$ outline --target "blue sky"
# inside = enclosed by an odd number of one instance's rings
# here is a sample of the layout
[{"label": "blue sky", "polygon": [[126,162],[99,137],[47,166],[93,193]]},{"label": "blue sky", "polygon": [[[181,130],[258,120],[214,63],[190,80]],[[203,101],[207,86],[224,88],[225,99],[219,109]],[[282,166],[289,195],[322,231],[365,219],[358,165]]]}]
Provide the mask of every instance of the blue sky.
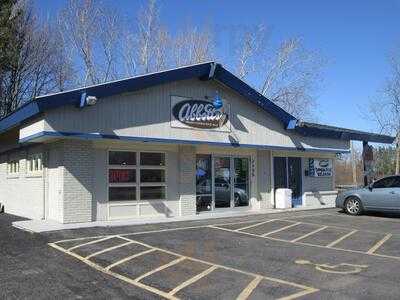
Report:
[{"label": "blue sky", "polygon": [[[329,62],[326,69],[323,86],[318,90],[318,122],[364,130],[376,130],[375,124],[363,118],[361,112],[371,98],[376,96],[389,72],[387,61],[388,52],[398,46],[400,50],[400,0],[373,1],[369,0],[301,1],[277,0],[273,1],[193,0],[158,0],[161,7],[161,21],[174,31],[188,22],[197,25],[212,24],[217,31],[217,40],[222,63],[230,59],[229,37],[232,32],[242,26],[251,27],[263,22],[271,31],[271,43],[275,43],[289,37],[301,36],[308,48],[320,50]],[[104,0],[105,5],[116,6],[124,16],[136,15],[138,9],[146,1],[120,0],[116,1]],[[35,4],[42,17],[55,18],[57,10],[66,2],[62,0],[36,0]]]}]

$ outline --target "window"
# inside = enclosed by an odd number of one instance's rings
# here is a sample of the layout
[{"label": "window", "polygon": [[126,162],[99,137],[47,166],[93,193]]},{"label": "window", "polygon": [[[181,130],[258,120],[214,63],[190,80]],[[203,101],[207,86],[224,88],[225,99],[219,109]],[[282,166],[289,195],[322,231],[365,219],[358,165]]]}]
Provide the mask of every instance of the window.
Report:
[{"label": "window", "polygon": [[389,178],[384,178],[377,181],[373,184],[373,188],[386,188],[399,187],[399,178],[397,177],[387,177]]},{"label": "window", "polygon": [[134,152],[113,151],[110,151],[109,154],[109,164],[112,165],[118,165],[123,166],[136,165],[136,153]]},{"label": "window", "polygon": [[165,153],[144,152],[140,152],[140,200],[157,200],[166,199],[166,191],[165,160]]},{"label": "window", "polygon": [[28,156],[27,163],[27,172],[31,173],[43,171],[42,154],[40,153],[35,153],[37,154],[32,154]]},{"label": "window", "polygon": [[15,175],[19,173],[20,166],[19,165],[19,160],[12,160],[8,162],[8,174],[13,175]]},{"label": "window", "polygon": [[165,154],[163,153],[155,153],[147,152],[143,152],[141,153],[140,154],[140,165],[145,166],[165,166]]},{"label": "window", "polygon": [[151,200],[161,200],[166,199],[166,165],[164,153],[142,152],[141,153],[126,151],[109,151],[109,165],[108,171],[109,189],[109,201],[128,201]]}]

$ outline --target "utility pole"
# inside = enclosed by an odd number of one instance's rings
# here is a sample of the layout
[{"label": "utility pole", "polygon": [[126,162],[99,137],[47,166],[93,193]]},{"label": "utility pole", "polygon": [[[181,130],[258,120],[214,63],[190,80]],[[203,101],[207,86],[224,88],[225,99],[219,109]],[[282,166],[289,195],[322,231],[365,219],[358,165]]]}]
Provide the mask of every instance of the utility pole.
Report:
[{"label": "utility pole", "polygon": [[357,169],[356,154],[354,148],[354,141],[351,141],[351,155],[352,171],[353,185],[356,186],[357,186]]},{"label": "utility pole", "polygon": [[396,136],[396,142],[395,140],[396,146],[396,168],[395,172],[396,174],[400,174],[400,131],[399,131]]}]

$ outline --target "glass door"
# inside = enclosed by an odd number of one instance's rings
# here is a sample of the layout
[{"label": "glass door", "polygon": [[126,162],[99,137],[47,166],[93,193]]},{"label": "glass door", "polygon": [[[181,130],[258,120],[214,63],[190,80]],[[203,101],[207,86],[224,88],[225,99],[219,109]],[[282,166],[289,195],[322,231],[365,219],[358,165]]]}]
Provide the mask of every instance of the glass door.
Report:
[{"label": "glass door", "polygon": [[212,210],[212,160],[211,155],[204,154],[200,154],[196,156],[196,204],[197,212],[208,211]]},{"label": "glass door", "polygon": [[289,157],[288,160],[288,186],[292,191],[292,206],[294,207],[301,206],[302,204],[302,177],[301,162],[301,158],[297,157]]},{"label": "glass door", "polygon": [[297,157],[274,157],[273,161],[274,175],[274,187],[275,191],[280,188],[288,188],[292,190],[292,207],[302,206],[302,171],[301,158]]},{"label": "glass door", "polygon": [[215,208],[227,208],[231,207],[232,192],[231,175],[231,157],[215,157],[214,160],[214,202]]},{"label": "glass door", "polygon": [[249,159],[245,158],[235,157],[234,160],[234,207],[245,206],[249,206]]}]

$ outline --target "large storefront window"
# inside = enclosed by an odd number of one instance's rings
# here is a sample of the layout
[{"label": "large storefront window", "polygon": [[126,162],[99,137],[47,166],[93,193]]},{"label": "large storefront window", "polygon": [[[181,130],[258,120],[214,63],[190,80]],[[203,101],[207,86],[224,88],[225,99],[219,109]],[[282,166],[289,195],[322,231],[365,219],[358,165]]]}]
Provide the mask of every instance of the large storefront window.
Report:
[{"label": "large storefront window", "polygon": [[249,171],[249,158],[245,157],[218,156],[212,157],[211,155],[199,154],[196,158],[196,188],[197,210],[198,212],[221,208],[229,208],[249,205],[249,192],[250,188]]},{"label": "large storefront window", "polygon": [[196,160],[196,199],[197,211],[208,211],[212,209],[212,184],[211,155],[197,155]]},{"label": "large storefront window", "polygon": [[243,206],[248,206],[249,204],[249,160],[248,158],[234,158],[234,171],[235,169],[234,178],[234,207]]},{"label": "large storefront window", "polygon": [[109,151],[109,167],[108,171],[109,183],[109,201],[119,201],[162,200],[166,199],[166,162],[164,153],[142,152],[116,151]]}]

